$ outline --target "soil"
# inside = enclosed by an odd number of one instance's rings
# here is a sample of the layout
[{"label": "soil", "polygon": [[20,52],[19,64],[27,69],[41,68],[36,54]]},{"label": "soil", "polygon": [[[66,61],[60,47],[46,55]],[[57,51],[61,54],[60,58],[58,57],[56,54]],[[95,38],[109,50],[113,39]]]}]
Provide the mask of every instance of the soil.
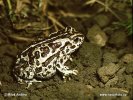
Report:
[{"label": "soil", "polygon": [[[72,55],[73,61],[67,63],[70,67],[70,69],[75,69],[79,72],[77,76],[71,76],[71,80],[67,80],[67,82],[64,82],[60,74],[58,73],[53,77],[41,83],[35,83],[29,88],[25,90],[26,84],[19,84],[13,75],[12,71],[15,66],[16,58],[17,54],[20,52],[35,40],[46,37],[50,33],[56,31],[57,28],[53,27],[47,30],[40,30],[46,26],[46,22],[44,17],[39,17],[39,13],[31,14],[30,18],[26,11],[25,13],[28,17],[24,18],[22,17],[23,13],[18,12],[21,16],[17,19],[13,20],[15,25],[15,31],[12,27],[8,17],[0,17],[0,71],[0,100],[62,100],[118,100],[131,100],[133,97],[132,92],[133,94],[133,48],[132,35],[128,35],[128,31],[125,29],[120,27],[116,28],[116,27],[113,23],[119,20],[109,12],[103,12],[105,11],[98,12],[97,8],[103,8],[99,5],[95,4],[92,6],[89,5],[84,7],[80,4],[84,4],[83,0],[82,3],[74,1],[72,2],[64,1],[56,2],[56,0],[50,0],[50,2],[47,10],[52,13],[59,21],[64,26],[72,26],[83,33],[85,37],[85,40],[81,47],[75,52]],[[125,15],[119,14],[120,17],[125,19],[125,16],[127,19],[127,15],[131,15],[129,4],[124,4],[117,2],[119,8],[116,7],[116,4],[113,4],[114,9],[119,13],[126,12]],[[70,14],[60,15],[59,11],[64,10],[64,8],[66,12],[71,12]],[[2,8],[2,13],[5,14],[4,10]],[[30,28],[25,25],[30,24]],[[17,36],[22,37],[26,38],[18,38]],[[57,26],[61,28],[59,24]],[[5,16],[1,14],[0,16]],[[61,4],[64,3],[64,5]],[[60,18],[57,17],[60,16]],[[98,36],[98,38],[95,37]]]}]

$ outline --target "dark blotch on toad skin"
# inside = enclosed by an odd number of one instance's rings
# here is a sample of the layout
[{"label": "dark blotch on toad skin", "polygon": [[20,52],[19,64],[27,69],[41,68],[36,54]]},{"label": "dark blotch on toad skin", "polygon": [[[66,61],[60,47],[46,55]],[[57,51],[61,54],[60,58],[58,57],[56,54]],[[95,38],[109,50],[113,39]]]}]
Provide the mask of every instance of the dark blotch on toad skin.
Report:
[{"label": "dark blotch on toad skin", "polygon": [[40,64],[40,63],[37,59],[36,61],[36,65],[39,66]]},{"label": "dark blotch on toad skin", "polygon": [[53,65],[48,65],[49,70],[52,66]]},{"label": "dark blotch on toad skin", "polygon": [[35,49],[36,48],[32,48],[28,49],[25,53],[24,51],[23,55],[27,55],[28,53],[28,57],[33,57],[35,55],[32,54]]},{"label": "dark blotch on toad skin", "polygon": [[47,71],[46,74],[48,75],[52,72]]},{"label": "dark blotch on toad skin", "polygon": [[34,63],[34,57],[30,57],[29,60],[29,64],[33,65]]},{"label": "dark blotch on toad skin", "polygon": [[60,68],[60,65],[59,64],[55,65],[59,68]]},{"label": "dark blotch on toad skin", "polygon": [[57,67],[53,66],[53,70],[57,69],[55,68]]},{"label": "dark blotch on toad skin", "polygon": [[54,53],[56,49],[60,47],[61,45],[61,43],[59,42],[55,43],[51,43],[47,44],[50,45],[48,46],[52,48],[52,52]]},{"label": "dark blotch on toad skin", "polygon": [[48,69],[46,68],[44,69],[45,73]]},{"label": "dark blotch on toad skin", "polygon": [[50,51],[51,50],[47,47],[40,47],[41,55],[41,57],[45,57]]},{"label": "dark blotch on toad skin", "polygon": [[69,49],[67,47],[66,52],[69,52]]},{"label": "dark blotch on toad skin", "polygon": [[73,49],[77,46],[74,45],[70,47],[72,48]]},{"label": "dark blotch on toad skin", "polygon": [[61,64],[63,61],[63,59],[60,59]]},{"label": "dark blotch on toad skin", "polygon": [[30,75],[29,71],[26,71],[27,75],[29,76]]},{"label": "dark blotch on toad skin", "polygon": [[42,71],[42,67],[38,67],[35,69],[36,73],[38,73]]},{"label": "dark blotch on toad skin", "polygon": [[41,57],[45,57],[47,54],[43,52],[41,53]]},{"label": "dark blotch on toad skin", "polygon": [[40,57],[40,52],[39,51],[35,51],[34,55],[36,59],[39,59]]},{"label": "dark blotch on toad skin", "polygon": [[56,55],[54,55],[50,57],[44,62],[42,64],[43,67],[47,67],[48,64],[54,59]]}]

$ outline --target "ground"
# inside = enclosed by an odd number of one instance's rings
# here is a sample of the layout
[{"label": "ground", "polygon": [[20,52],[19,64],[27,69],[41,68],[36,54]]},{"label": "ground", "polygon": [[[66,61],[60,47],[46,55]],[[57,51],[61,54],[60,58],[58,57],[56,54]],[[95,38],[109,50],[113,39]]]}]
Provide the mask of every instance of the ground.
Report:
[{"label": "ground", "polygon": [[[14,24],[13,25],[13,30],[8,16],[4,15],[5,13],[0,1],[0,5],[3,12],[0,15],[0,71],[0,100],[37,100],[96,100],[94,99],[103,100],[110,100],[114,99],[127,100],[131,100],[133,97],[132,93],[133,81],[133,49],[132,34],[128,34],[129,31],[115,23],[126,19],[130,16],[131,12],[130,13],[131,8],[128,3],[117,2],[113,1],[112,6],[114,12],[117,11],[117,15],[119,15],[119,17],[108,11],[106,13],[103,9],[103,7],[97,3],[91,6],[87,4],[83,6],[82,4],[85,4],[86,0],[75,2],[77,1],[68,2],[72,0],[56,2],[56,0],[49,0],[47,10],[42,10],[44,11],[38,13],[32,9],[34,13],[30,14],[26,9],[27,5],[25,5],[25,9],[16,8],[15,18],[10,16],[11,20]],[[77,76],[71,76],[71,80],[64,82],[62,78],[59,73],[58,73],[52,78],[41,83],[34,83],[29,89],[25,89],[26,84],[18,84],[16,80],[13,75],[12,69],[14,68],[17,54],[25,48],[34,41],[38,41],[38,39],[47,37],[48,34],[69,25],[72,26],[83,33],[85,37],[85,41],[79,49],[72,54],[73,62],[67,62],[71,69],[75,69],[79,72]],[[40,13],[47,11],[48,9],[48,18],[40,17]],[[126,12],[125,15],[120,13]],[[35,2],[34,7],[37,6]],[[50,25],[46,26],[48,22]],[[102,11],[98,11],[99,8]]]}]

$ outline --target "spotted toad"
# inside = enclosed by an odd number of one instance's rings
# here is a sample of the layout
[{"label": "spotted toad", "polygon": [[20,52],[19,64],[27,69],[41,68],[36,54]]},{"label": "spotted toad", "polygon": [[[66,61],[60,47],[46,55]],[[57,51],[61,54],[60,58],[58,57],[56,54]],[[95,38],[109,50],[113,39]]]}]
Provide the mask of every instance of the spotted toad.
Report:
[{"label": "spotted toad", "polygon": [[68,76],[72,74],[75,75],[77,75],[78,71],[76,70],[70,70],[68,66],[67,66],[64,64],[68,61],[66,60],[72,60],[70,56],[76,49],[78,49],[83,42],[84,38],[83,34],[82,34],[71,27],[66,27],[66,28],[54,33],[50,34],[48,39],[43,40],[38,42],[34,44],[32,44],[23,51],[17,56],[17,59],[16,64],[13,70],[14,75],[20,84],[21,83],[26,83],[28,84],[27,88],[34,82],[42,82],[42,80],[52,77],[56,73],[57,69],[60,73],[62,73],[64,79]]}]

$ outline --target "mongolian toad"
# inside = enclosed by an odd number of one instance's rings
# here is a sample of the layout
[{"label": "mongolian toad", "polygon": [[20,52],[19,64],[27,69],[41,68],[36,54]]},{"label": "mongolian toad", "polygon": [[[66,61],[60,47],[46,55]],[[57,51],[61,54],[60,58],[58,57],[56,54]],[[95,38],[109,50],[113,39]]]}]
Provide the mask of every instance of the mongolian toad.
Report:
[{"label": "mongolian toad", "polygon": [[79,48],[82,43],[83,43],[84,37],[81,33],[75,30],[74,28],[70,27],[66,27],[66,28],[57,32],[50,34],[49,38],[41,41],[37,43],[33,44],[28,47],[23,51],[17,57],[16,65],[13,71],[13,72],[19,83],[26,83],[28,84],[27,88],[34,82],[42,82],[42,80],[52,77],[56,73],[57,69],[60,73],[62,73],[64,79],[70,75],[73,74],[73,75],[77,75],[78,71],[76,70],[70,70],[68,66],[67,66],[64,64],[68,61],[66,60],[72,60],[70,56],[75,50]]}]

